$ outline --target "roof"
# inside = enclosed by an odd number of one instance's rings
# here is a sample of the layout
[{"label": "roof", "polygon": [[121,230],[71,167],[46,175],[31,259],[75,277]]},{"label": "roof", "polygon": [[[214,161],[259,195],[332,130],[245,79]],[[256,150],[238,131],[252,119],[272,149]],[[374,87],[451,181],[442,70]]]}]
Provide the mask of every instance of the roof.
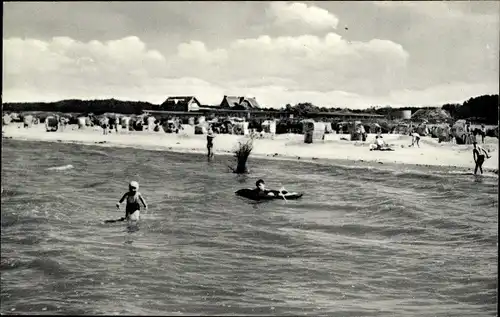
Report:
[{"label": "roof", "polygon": [[248,104],[250,109],[260,109],[260,105],[259,104],[254,97],[233,96],[224,96],[223,102],[225,99],[230,108],[241,106],[241,105],[245,100]]},{"label": "roof", "polygon": [[248,102],[250,104],[251,108],[255,109],[259,109],[260,107],[259,103],[258,103],[254,97],[250,97],[248,98],[244,98],[244,100]]},{"label": "roof", "polygon": [[239,105],[241,100],[241,97],[233,96],[224,96],[224,99],[222,100],[226,100],[230,107],[234,107]]},{"label": "roof", "polygon": [[200,104],[196,97],[192,96],[171,96],[173,97],[169,97],[165,100],[164,104],[167,103],[173,103],[177,104],[181,103],[182,104],[186,104],[190,101],[194,99],[198,104]]}]

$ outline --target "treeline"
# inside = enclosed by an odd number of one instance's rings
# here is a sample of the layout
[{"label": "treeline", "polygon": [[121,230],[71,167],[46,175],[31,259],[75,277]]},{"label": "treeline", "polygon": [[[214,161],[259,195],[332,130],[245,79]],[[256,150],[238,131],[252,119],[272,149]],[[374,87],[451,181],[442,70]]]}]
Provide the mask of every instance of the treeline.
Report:
[{"label": "treeline", "polygon": [[[454,120],[463,119],[469,119],[477,123],[494,124],[498,124],[499,94],[495,95],[484,95],[471,98],[461,104],[444,104],[441,109],[446,110]],[[310,103],[300,103],[294,106],[288,105],[283,109],[298,116],[302,116],[308,113],[329,112],[342,112],[347,111],[355,113],[363,113],[378,114],[390,119],[397,117],[400,112],[404,110],[412,110],[413,113],[420,109],[434,109],[437,107],[409,107],[393,108],[389,106],[381,107],[373,107],[366,109],[327,108],[322,107],[318,107]]]},{"label": "treeline", "polygon": [[[441,107],[441,109],[447,111],[454,120],[463,119],[469,119],[477,123],[494,124],[498,124],[499,94],[495,95],[484,95],[471,98],[463,103],[461,104],[446,104]],[[384,107],[382,108],[372,109],[373,113],[383,115],[390,119],[398,112],[402,110],[412,110],[412,113],[420,109],[435,109],[435,107],[408,107],[398,108]]]},{"label": "treeline", "polygon": [[[141,114],[143,110],[156,110],[160,106],[148,102],[134,101],[122,101],[114,99],[98,100],[78,100],[64,100],[56,102],[42,103],[43,102],[29,103],[7,103],[3,104],[3,111],[19,112],[28,111],[40,111],[70,113],[89,113],[100,114],[108,112],[127,114]],[[499,94],[495,95],[484,95],[471,98],[461,104],[445,104],[441,108],[449,112],[453,119],[470,119],[478,123],[493,124],[498,124]],[[382,115],[390,119],[402,110],[412,110],[412,114],[419,109],[433,109],[436,107],[411,107],[393,108],[389,106],[381,107],[373,107],[366,109],[329,108],[316,106],[308,102],[303,102],[293,106],[289,104],[280,109],[270,108],[264,108],[264,110],[277,111],[286,111],[293,114],[298,117],[306,116],[308,113],[329,112],[339,112],[368,113]]]},{"label": "treeline", "polygon": [[447,110],[453,118],[462,119],[470,118],[475,121],[482,122],[489,124],[498,124],[499,95],[484,95],[479,97],[471,98],[462,104],[447,104],[443,105],[442,109]]},{"label": "treeline", "polygon": [[156,106],[148,102],[134,101],[122,101],[114,99],[96,100],[75,100],[65,100],[53,102],[10,103],[3,104],[3,111],[19,112],[28,111],[44,111],[48,112],[77,113],[92,113],[97,115],[109,112],[127,114],[141,114],[143,110],[151,110]]}]

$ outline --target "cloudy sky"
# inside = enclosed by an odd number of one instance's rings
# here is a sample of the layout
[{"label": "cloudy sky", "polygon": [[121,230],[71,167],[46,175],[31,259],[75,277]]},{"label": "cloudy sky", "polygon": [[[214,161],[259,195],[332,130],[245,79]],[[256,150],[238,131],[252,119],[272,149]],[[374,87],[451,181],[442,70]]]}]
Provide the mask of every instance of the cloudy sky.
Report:
[{"label": "cloudy sky", "polygon": [[4,3],[3,46],[3,101],[50,101],[72,98],[113,98],[125,100],[140,100],[161,103],[170,95],[195,95],[203,104],[218,104],[224,95],[254,96],[264,106],[277,107],[309,101],[319,106],[361,108],[373,106],[437,106],[447,102],[460,102],[477,95],[499,93],[499,17],[500,3],[496,1],[448,2],[333,2],[100,2]]}]

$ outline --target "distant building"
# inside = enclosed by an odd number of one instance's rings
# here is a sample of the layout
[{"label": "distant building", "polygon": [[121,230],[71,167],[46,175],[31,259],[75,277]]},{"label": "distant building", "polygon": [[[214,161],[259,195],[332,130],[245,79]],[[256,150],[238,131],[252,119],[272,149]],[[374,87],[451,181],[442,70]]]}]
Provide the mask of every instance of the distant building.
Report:
[{"label": "distant building", "polygon": [[221,110],[222,109],[243,110],[258,110],[261,108],[259,104],[256,100],[255,98],[240,97],[234,96],[227,96],[225,95],[220,105]]},{"label": "distant building", "polygon": [[173,97],[168,97],[166,101],[160,106],[160,109],[166,111],[180,111],[187,112],[196,111],[200,110],[201,103],[193,96],[175,96]]},{"label": "distant building", "polygon": [[412,115],[412,111],[410,110],[399,110],[393,114],[393,118],[395,119],[399,119],[410,120]]},{"label": "distant building", "polygon": [[332,122],[350,120],[374,120],[384,118],[384,116],[375,114],[365,113],[355,113],[345,110],[333,112],[312,112],[300,116],[296,114],[295,116],[288,110],[263,110],[255,98],[236,96],[229,96],[225,95],[220,105],[201,105],[199,101],[194,96],[170,97],[157,109],[145,110],[142,112],[160,117],[184,117],[186,118],[200,116],[209,117],[237,117],[260,120],[277,119],[289,119],[293,117],[306,118],[310,118],[322,121],[328,121]]}]

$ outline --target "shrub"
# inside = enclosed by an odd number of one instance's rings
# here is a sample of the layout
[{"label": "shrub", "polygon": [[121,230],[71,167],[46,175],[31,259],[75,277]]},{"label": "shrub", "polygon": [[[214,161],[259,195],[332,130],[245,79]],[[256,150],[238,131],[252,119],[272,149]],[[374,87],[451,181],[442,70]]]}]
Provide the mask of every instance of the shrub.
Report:
[{"label": "shrub", "polygon": [[234,174],[235,173],[240,174],[248,173],[247,162],[250,154],[253,149],[253,141],[255,137],[254,135],[251,135],[249,139],[244,142],[240,141],[238,143],[238,148],[234,151],[237,165],[235,169],[233,169]]}]

